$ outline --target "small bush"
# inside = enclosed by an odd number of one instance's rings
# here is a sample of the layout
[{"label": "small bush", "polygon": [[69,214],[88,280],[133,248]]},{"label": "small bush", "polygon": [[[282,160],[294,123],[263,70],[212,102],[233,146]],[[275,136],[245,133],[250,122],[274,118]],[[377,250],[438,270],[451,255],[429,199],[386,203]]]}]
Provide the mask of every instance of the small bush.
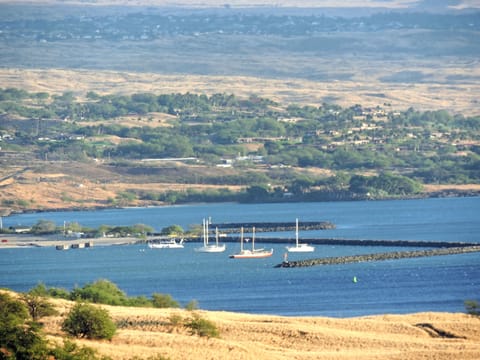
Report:
[{"label": "small bush", "polygon": [[176,314],[172,314],[169,318],[170,325],[175,327],[183,324],[183,319],[181,315]]},{"label": "small bush", "polygon": [[67,290],[61,288],[57,288],[53,287],[48,289],[48,295],[54,298],[58,298],[70,300],[70,292]]},{"label": "small bush", "polygon": [[216,338],[219,337],[219,331],[214,323],[206,319],[201,318],[196,314],[192,319],[185,324],[186,327],[190,329],[192,334],[195,334],[204,337],[208,337],[208,338],[212,337]]},{"label": "small bush", "polygon": [[198,310],[199,306],[198,305],[198,301],[196,300],[191,300],[190,302],[185,305],[185,309],[190,311],[197,310]]},{"label": "small bush", "polygon": [[154,293],[152,296],[152,302],[154,307],[159,308],[177,308],[179,307],[179,303],[175,300],[168,294],[164,294]]},{"label": "small bush", "polygon": [[92,348],[80,346],[70,341],[66,340],[62,347],[58,346],[51,350],[50,353],[54,358],[56,360],[107,360],[111,360],[111,358],[105,357],[98,357],[96,351]]},{"label": "small bush", "polygon": [[127,298],[125,306],[137,307],[152,307],[152,301],[146,297],[144,296],[138,296],[136,297],[131,297]]},{"label": "small bush", "polygon": [[468,314],[476,316],[480,316],[480,306],[477,301],[470,300],[466,300],[468,301],[465,301],[465,307],[467,311]]},{"label": "small bush", "polygon": [[106,310],[99,308],[89,304],[77,303],[72,309],[67,316],[62,325],[62,330],[73,336],[91,339],[111,339],[115,333],[116,327],[109,314]]}]

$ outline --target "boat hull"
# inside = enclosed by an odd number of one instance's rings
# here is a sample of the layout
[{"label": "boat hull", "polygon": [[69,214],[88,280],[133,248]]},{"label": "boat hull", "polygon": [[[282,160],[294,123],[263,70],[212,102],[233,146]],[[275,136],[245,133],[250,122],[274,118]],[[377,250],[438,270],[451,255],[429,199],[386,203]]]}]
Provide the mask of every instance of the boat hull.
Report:
[{"label": "boat hull", "polygon": [[226,246],[224,245],[218,245],[220,246],[212,245],[206,245],[195,249],[195,252],[214,253],[224,252],[226,250]]},{"label": "boat hull", "polygon": [[183,240],[179,242],[173,240],[171,241],[155,243],[149,243],[148,246],[149,248],[154,249],[177,249],[184,248]]},{"label": "boat hull", "polygon": [[315,248],[316,247],[306,244],[300,244],[297,246],[287,246],[286,248],[288,252],[314,252]]},{"label": "boat hull", "polygon": [[265,258],[269,257],[273,255],[273,249],[269,250],[271,251],[254,251],[254,252],[246,250],[240,253],[230,255],[230,258],[237,259],[242,259],[261,258]]}]

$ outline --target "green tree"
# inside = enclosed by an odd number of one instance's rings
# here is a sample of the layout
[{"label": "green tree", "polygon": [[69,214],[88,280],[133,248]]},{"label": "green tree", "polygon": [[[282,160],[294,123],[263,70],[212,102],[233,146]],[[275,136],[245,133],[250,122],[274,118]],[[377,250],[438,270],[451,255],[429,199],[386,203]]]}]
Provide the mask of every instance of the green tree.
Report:
[{"label": "green tree", "polygon": [[29,292],[22,295],[22,299],[26,305],[31,316],[34,321],[36,321],[40,318],[47,316],[51,316],[57,314],[57,312],[51,303],[42,296],[37,295],[33,292]]},{"label": "green tree", "polygon": [[95,306],[90,304],[81,303],[77,303],[68,314],[62,325],[62,330],[73,336],[78,337],[92,339],[111,339],[115,333],[116,329],[115,323],[112,320],[107,310]]},{"label": "green tree", "polygon": [[251,186],[247,188],[246,197],[246,201],[250,201],[255,202],[265,201],[269,199],[269,193],[267,188],[263,186]]},{"label": "green tree", "polygon": [[49,220],[45,220],[41,219],[36,224],[32,226],[32,233],[37,234],[48,234],[55,233],[57,229],[56,226],[55,222]]},{"label": "green tree", "polygon": [[117,285],[110,281],[104,279],[100,279],[93,283],[87,284],[82,288],[76,288],[71,292],[70,296],[71,300],[78,300],[89,301],[94,303],[98,303],[112,305],[124,305],[127,301],[127,297],[125,293],[117,287]]},{"label": "green tree", "polygon": [[27,307],[20,301],[15,299],[8,294],[4,293],[0,293],[0,359],[13,360],[42,360],[46,359],[48,351],[46,342],[40,333],[40,328],[38,324],[32,321],[29,315]]},{"label": "green tree", "polygon": [[167,227],[166,227],[161,230],[161,235],[170,236],[168,235],[177,236],[181,235],[184,233],[184,229],[179,225],[171,225]]}]

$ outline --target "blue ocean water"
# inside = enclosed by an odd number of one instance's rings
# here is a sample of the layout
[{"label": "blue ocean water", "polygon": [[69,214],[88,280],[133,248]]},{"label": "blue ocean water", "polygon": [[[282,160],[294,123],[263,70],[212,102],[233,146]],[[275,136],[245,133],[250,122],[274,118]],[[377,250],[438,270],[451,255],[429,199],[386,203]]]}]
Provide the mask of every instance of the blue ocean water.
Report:
[{"label": "blue ocean water", "polygon": [[[46,248],[2,249],[0,253],[0,286],[20,291],[26,291],[40,282],[47,285],[69,289],[102,278],[110,279],[130,296],[168,293],[184,305],[195,298],[202,309],[286,315],[347,317],[383,313],[407,313],[423,311],[464,312],[464,300],[472,299],[480,300],[480,257],[478,253],[364,263],[303,268],[273,268],[283,260],[284,245],[261,244],[261,234],[257,234],[257,245],[275,249],[272,258],[241,260],[228,259],[228,255],[239,250],[239,244],[228,243],[226,252],[217,254],[197,253],[193,250],[199,244],[186,244],[184,249],[174,250],[149,249],[144,245],[94,247],[89,249],[62,251]],[[65,221],[75,221],[86,226],[97,226],[102,224],[119,225],[143,223],[158,229],[177,223],[185,228],[210,216],[213,222],[293,221],[297,217],[302,221],[333,221],[338,227],[333,230],[301,232],[300,237],[319,237],[361,239],[445,241],[464,241],[480,243],[480,197],[466,198],[288,204],[204,204],[155,208],[121,209],[79,212],[57,212],[16,215],[3,219],[3,226],[30,225],[41,219],[50,219],[61,225]],[[313,257],[323,257],[392,251],[400,249],[384,247],[328,246],[316,246],[315,253],[289,254],[289,260]],[[281,234],[293,239],[294,234]],[[354,276],[359,280],[355,284],[352,280]]]}]

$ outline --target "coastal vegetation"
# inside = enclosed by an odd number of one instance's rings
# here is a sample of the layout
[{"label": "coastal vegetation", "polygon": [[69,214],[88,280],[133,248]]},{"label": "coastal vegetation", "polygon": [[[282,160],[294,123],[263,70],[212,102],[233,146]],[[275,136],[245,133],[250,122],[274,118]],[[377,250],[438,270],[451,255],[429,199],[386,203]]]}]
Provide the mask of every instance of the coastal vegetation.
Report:
[{"label": "coastal vegetation", "polygon": [[[116,331],[111,340],[104,340],[72,337],[62,330],[62,325],[79,303],[48,297],[42,298],[56,310],[55,314],[39,316],[36,321],[32,319],[23,300],[23,295],[4,290],[0,292],[0,348],[2,359],[107,360],[111,359],[132,360],[150,360],[216,358],[258,358],[281,359],[297,357],[335,360],[351,358],[352,354],[359,359],[370,359],[379,354],[401,354],[401,358],[410,360],[424,358],[425,354],[446,359],[454,355],[466,360],[478,359],[478,343],[480,331],[478,319],[467,314],[423,313],[408,315],[386,315],[344,319],[315,317],[316,318],[255,315],[223,312],[190,311],[178,309],[159,309],[102,305],[116,325]],[[88,307],[98,307],[91,303]]]},{"label": "coastal vegetation", "polygon": [[[315,106],[280,103],[253,95],[247,98],[239,98],[232,94],[166,94],[140,93],[129,95],[100,95],[89,91],[82,100],[70,92],[59,95],[31,93],[18,89],[0,89],[0,108],[2,112],[2,151],[18,163],[19,156],[28,159],[29,168],[37,168],[56,163],[80,164],[110,171],[119,178],[141,177],[143,182],[184,184],[183,189],[143,189],[133,186],[117,192],[105,205],[126,206],[138,203],[167,203],[240,201],[248,202],[311,201],[421,197],[424,185],[439,184],[477,184],[480,179],[480,117],[453,115],[443,110],[422,112],[411,109],[398,111],[386,105],[370,108],[355,105],[347,108],[325,103]],[[36,205],[24,198],[1,198],[2,207],[27,209]],[[60,197],[64,203],[84,202],[65,192]],[[118,119],[126,116],[130,118],[130,125],[119,124]],[[147,122],[140,126],[135,125],[136,119],[147,118]],[[165,119],[158,123],[158,113]]]},{"label": "coastal vegetation", "polygon": [[[100,280],[92,284],[87,284],[81,289],[77,288],[70,292],[62,289],[48,288],[43,284],[39,284],[26,293],[13,296],[8,292],[0,291],[0,358],[5,360],[16,359],[47,359],[51,356],[58,360],[111,359],[98,355],[92,348],[80,346],[67,339],[63,342],[63,346],[53,346],[47,340],[43,332],[44,318],[62,315],[61,330],[68,336],[93,340],[112,340],[118,328],[137,327],[165,325],[165,322],[137,321],[127,318],[114,320],[106,309],[93,304],[124,306],[168,308],[179,308],[178,304],[170,295],[158,294],[153,294],[151,302],[144,298],[140,301],[136,298],[129,298],[114,284],[107,280]],[[167,323],[171,330],[185,328],[193,335],[208,338],[220,336],[219,331],[214,322],[204,318],[194,312],[197,308],[197,301],[192,301],[185,307],[191,314],[188,316],[172,315]],[[64,298],[76,302],[66,314],[60,314],[51,302],[52,298]]]},{"label": "coastal vegetation", "polygon": [[[117,287],[117,285],[106,279],[100,279],[92,283],[88,283],[81,287],[76,287],[70,291],[61,288],[49,287],[42,283],[39,284],[30,291],[37,295],[54,297],[68,300],[118,306],[148,307],[163,308],[179,308],[180,304],[168,294],[153,293],[150,299],[144,296],[131,297]],[[192,310],[197,308],[198,304],[193,300],[184,306]]]},{"label": "coastal vegetation", "polygon": [[[106,360],[107,358],[100,356],[91,348],[80,346],[70,341],[66,340],[63,345],[50,345],[42,331],[42,323],[39,322],[40,319],[34,319],[30,317],[26,306],[23,301],[12,296],[8,293],[2,291],[0,294],[0,358],[7,360],[21,359],[42,360],[48,359],[53,357],[59,360],[94,360],[101,359]],[[47,316],[53,314],[43,314],[42,317]]]}]

